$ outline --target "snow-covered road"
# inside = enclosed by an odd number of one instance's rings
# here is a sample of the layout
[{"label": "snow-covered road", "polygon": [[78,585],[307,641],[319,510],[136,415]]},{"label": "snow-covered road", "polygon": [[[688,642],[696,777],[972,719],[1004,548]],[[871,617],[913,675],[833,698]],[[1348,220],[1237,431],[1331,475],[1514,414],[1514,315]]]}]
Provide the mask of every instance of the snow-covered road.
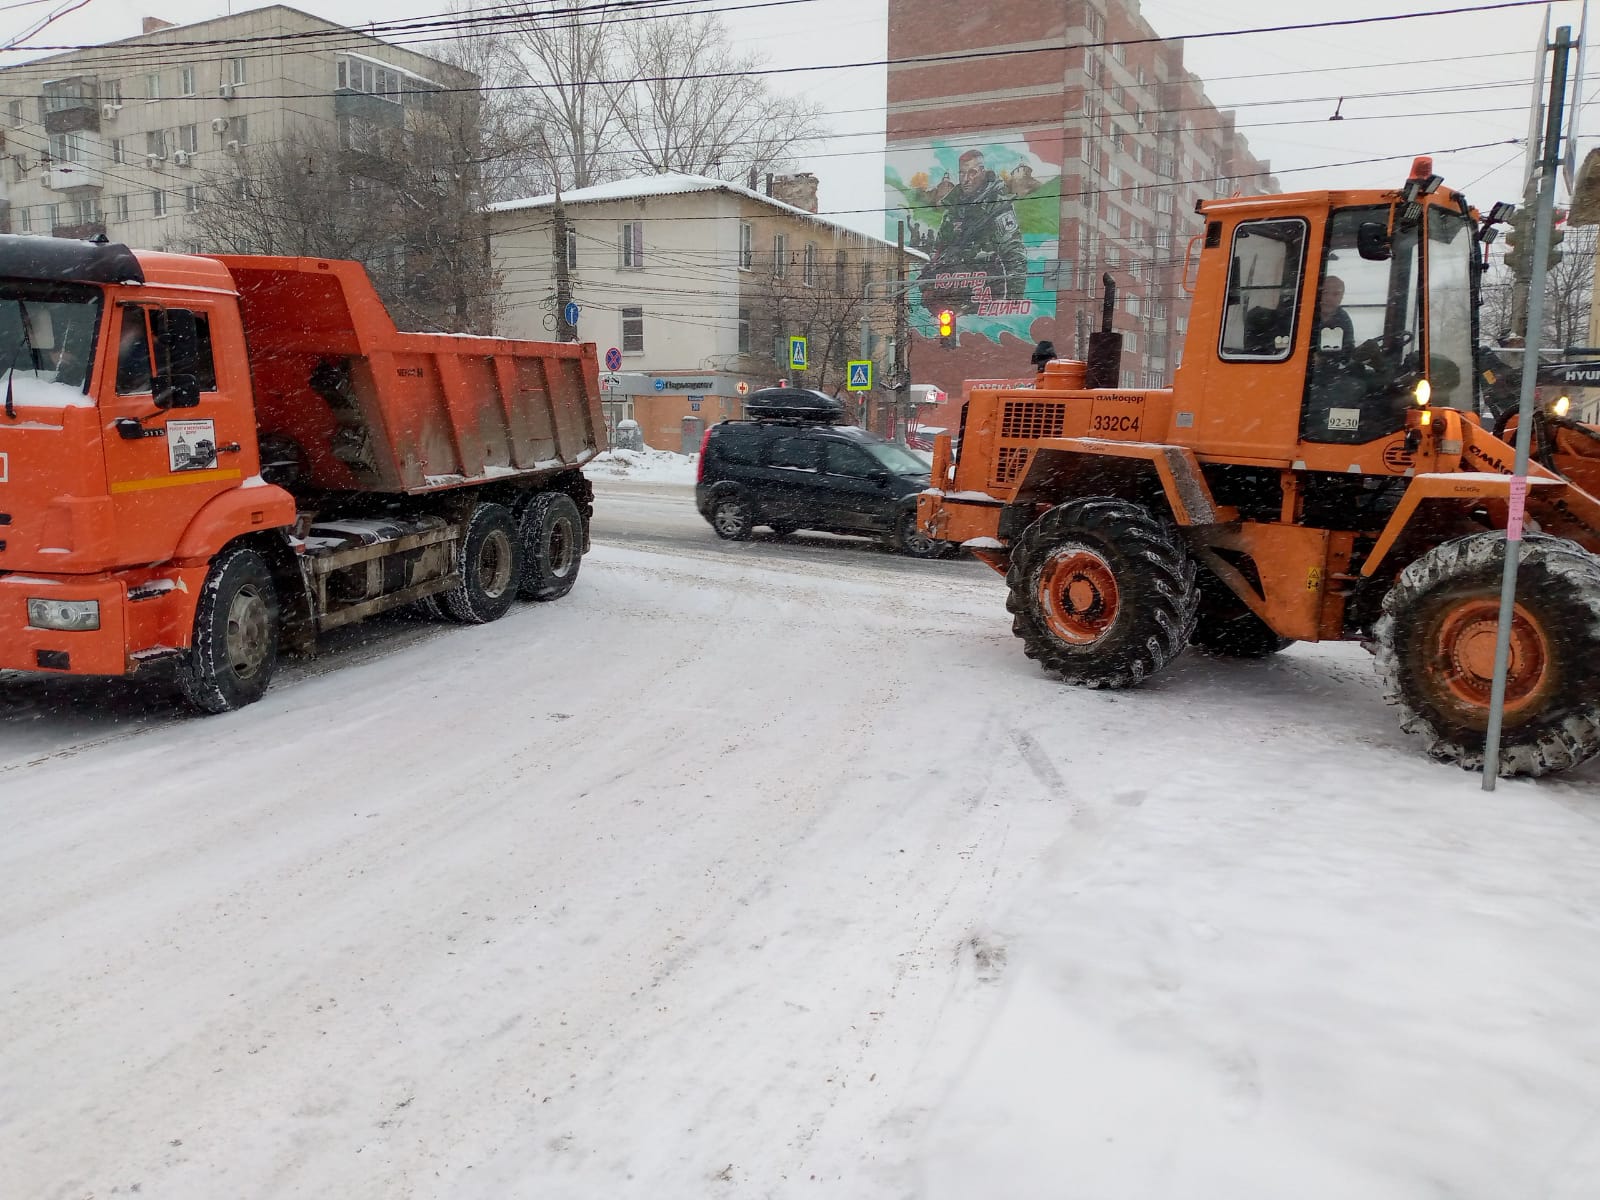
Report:
[{"label": "snow-covered road", "polygon": [[391,621],[313,664],[295,664],[259,705],[221,718],[185,719],[147,692],[5,680],[0,710],[0,1197],[316,1197],[1186,1197],[1591,1197],[1600,1171],[1600,772],[1479,791],[1476,777],[1428,763],[1398,731],[1359,648],[1297,646],[1267,665],[1186,658],[1142,691],[1111,695],[1061,689],[1025,660],[1009,631],[1000,579],[967,563],[907,563],[869,549],[751,544],[637,547],[600,519],[596,547],[572,596],[477,629]]}]

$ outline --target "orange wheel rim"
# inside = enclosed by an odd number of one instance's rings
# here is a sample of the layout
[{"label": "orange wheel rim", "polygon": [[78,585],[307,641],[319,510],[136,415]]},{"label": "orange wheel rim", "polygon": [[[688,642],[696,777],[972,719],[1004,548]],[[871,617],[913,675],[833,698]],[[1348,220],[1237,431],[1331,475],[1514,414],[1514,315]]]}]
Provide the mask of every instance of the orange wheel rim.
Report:
[{"label": "orange wheel rim", "polygon": [[[1467,601],[1454,607],[1441,623],[1430,669],[1437,683],[1457,702],[1470,707],[1487,709],[1490,703],[1499,613],[1499,601],[1485,598]],[[1540,623],[1520,604],[1514,606],[1506,683],[1505,706],[1508,714],[1515,714],[1537,700],[1549,680],[1551,658],[1548,639]]]},{"label": "orange wheel rim", "polygon": [[1038,576],[1038,597],[1041,611],[1052,634],[1063,641],[1077,645],[1089,645],[1103,637],[1115,622],[1119,607],[1119,595],[1114,571],[1100,554],[1081,546],[1059,549],[1045,562]]}]

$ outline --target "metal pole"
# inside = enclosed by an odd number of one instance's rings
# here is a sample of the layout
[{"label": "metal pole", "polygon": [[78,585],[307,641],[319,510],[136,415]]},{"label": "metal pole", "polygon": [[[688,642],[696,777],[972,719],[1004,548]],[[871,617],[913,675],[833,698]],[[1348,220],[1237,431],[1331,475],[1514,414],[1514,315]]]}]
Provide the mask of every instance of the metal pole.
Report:
[{"label": "metal pole", "polygon": [[1568,60],[1572,45],[1570,26],[1557,29],[1541,164],[1528,299],[1527,324],[1508,526],[1482,784],[1484,791],[1494,791],[1498,775],[1506,684],[1532,430],[1535,394],[1556,181],[1562,155],[1561,141]]},{"label": "metal pole", "polygon": [[568,262],[568,229],[564,208],[558,186],[553,209],[554,267],[556,287],[556,297],[557,341],[570,343],[578,341],[576,327],[567,320],[566,311],[572,298]]},{"label": "metal pole", "polygon": [[905,221],[897,221],[897,285],[894,364],[892,389],[892,420],[897,426],[902,396],[909,393],[909,303],[905,251]]}]

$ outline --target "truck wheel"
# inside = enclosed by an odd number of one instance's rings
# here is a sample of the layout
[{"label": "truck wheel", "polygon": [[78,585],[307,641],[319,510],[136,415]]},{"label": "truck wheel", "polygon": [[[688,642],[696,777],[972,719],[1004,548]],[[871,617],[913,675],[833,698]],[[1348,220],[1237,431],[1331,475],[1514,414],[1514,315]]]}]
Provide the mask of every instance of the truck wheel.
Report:
[{"label": "truck wheel", "polygon": [[469,517],[457,549],[456,566],[459,584],[441,596],[443,608],[455,620],[462,623],[481,624],[498,619],[508,611],[516,596],[522,572],[522,560],[517,525],[508,509],[496,503],[479,503]]},{"label": "truck wheel", "polygon": [[522,556],[522,570],[518,595],[525,600],[550,601],[565,595],[572,589],[580,568],[584,540],[582,518],[575,502],[566,493],[546,492],[535,496],[523,511],[518,524]]},{"label": "truck wheel", "polygon": [[259,700],[269,685],[277,660],[280,609],[277,591],[267,562],[257,551],[243,546],[225,550],[212,564],[197,605],[192,646],[177,668],[178,685],[186,701],[200,711],[213,714],[234,710]]},{"label": "truck wheel", "polygon": [[747,540],[751,537],[755,523],[755,515],[751,504],[738,492],[730,491],[720,495],[713,500],[710,515],[711,524],[718,536],[728,540]]},{"label": "truck wheel", "polygon": [[[1383,614],[1375,627],[1378,667],[1385,681],[1386,698],[1401,709],[1401,728],[1424,737],[1427,752],[1436,760],[1483,769],[1505,547],[1503,532],[1473,534],[1438,545],[1408,565],[1384,599]],[[1537,775],[1569,768],[1600,752],[1600,560],[1570,541],[1532,533],[1522,540],[1502,728],[1500,775]]]},{"label": "truck wheel", "polygon": [[1143,506],[1117,498],[1099,497],[1071,501],[1050,509],[1027,528],[1013,550],[1007,575],[1009,609],[1014,615],[1013,633],[1023,641],[1026,654],[1070,684],[1100,688],[1135,686],[1164,667],[1185,649],[1194,625],[1199,597],[1195,563],[1173,530]]}]

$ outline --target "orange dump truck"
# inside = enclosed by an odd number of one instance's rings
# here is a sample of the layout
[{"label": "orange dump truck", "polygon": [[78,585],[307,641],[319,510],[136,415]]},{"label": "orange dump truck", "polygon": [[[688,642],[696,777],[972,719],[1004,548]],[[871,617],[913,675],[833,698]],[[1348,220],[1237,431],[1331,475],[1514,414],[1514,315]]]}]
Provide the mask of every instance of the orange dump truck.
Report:
[{"label": "orange dump truck", "polygon": [[0,669],[115,677],[170,670],[190,703],[207,712],[227,711],[258,699],[268,686],[281,645],[311,650],[319,633],[408,604],[469,624],[496,620],[519,598],[551,600],[570,591],[587,545],[592,494],[579,466],[605,447],[594,346],[398,331],[359,264],[315,259],[176,255],[61,239],[0,237]]}]

